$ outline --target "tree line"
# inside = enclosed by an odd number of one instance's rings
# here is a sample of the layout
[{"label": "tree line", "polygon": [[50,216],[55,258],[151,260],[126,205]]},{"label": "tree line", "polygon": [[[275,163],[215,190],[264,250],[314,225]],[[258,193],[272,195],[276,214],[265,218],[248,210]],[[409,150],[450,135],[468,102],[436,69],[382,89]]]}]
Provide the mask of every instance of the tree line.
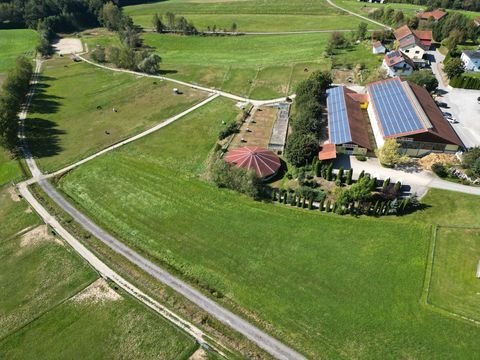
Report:
[{"label": "tree line", "polygon": [[480,11],[480,0],[389,0],[390,3],[402,3],[418,5],[426,6],[428,11],[438,8],[442,8],[458,10]]},{"label": "tree line", "polygon": [[19,121],[17,117],[29,88],[30,79],[33,73],[33,68],[31,62],[23,56],[16,59],[15,67],[9,71],[0,91],[0,145],[14,154],[18,146],[18,127]]},{"label": "tree line", "polygon": [[322,107],[325,97],[325,91],[332,82],[331,74],[325,71],[320,71],[312,74],[310,77],[299,84],[296,90],[295,113],[291,119],[292,134],[289,135],[286,147],[286,157],[292,165],[299,167],[311,162],[314,157],[317,156],[319,148],[319,139],[321,127]]}]

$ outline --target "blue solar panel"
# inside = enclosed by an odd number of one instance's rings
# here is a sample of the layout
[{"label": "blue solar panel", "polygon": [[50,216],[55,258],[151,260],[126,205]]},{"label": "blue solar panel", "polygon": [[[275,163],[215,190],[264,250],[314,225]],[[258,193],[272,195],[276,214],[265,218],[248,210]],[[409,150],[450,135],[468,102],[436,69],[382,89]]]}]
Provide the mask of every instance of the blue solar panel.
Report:
[{"label": "blue solar panel", "polygon": [[347,143],[352,141],[349,124],[347,110],[344,95],[344,91],[342,87],[336,87],[327,90],[327,96],[328,118],[330,143],[339,144]]},{"label": "blue solar panel", "polygon": [[401,81],[393,80],[373,84],[369,86],[369,92],[379,118],[385,137],[414,131],[424,129],[424,126],[407,95],[402,85]]}]

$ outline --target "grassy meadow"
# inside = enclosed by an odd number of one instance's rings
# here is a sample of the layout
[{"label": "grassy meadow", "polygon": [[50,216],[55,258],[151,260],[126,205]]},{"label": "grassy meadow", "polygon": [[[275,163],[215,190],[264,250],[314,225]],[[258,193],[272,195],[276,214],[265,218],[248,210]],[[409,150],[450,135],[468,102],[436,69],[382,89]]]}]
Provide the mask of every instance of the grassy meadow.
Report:
[{"label": "grassy meadow", "polygon": [[[313,71],[330,69],[332,65],[331,59],[325,57],[324,51],[330,34],[310,34],[220,37],[193,37],[148,33],[144,35],[145,44],[152,47],[162,56],[163,62],[161,67],[166,76],[223,90],[254,99],[267,99],[284,96],[294,92],[296,84],[310,75]],[[334,55],[335,68],[353,68],[360,63],[368,70],[372,70],[379,65],[379,58],[372,55],[369,48],[363,43],[344,50],[340,50]]]},{"label": "grassy meadow", "polygon": [[75,63],[66,58],[55,58],[44,63],[41,77],[26,124],[27,135],[30,147],[40,167],[45,171],[52,171],[89,155],[121,140],[163,121],[169,117],[177,114],[206,98],[205,93],[177,86],[184,94],[176,96],[172,91],[173,85],[163,81],[103,70],[85,63]]},{"label": "grassy meadow", "polygon": [[429,301],[439,307],[458,314],[480,321],[480,281],[476,276],[477,265],[480,260],[480,228],[469,228],[439,227],[437,235]]},{"label": "grassy meadow", "polygon": [[5,184],[10,182],[18,180],[22,178],[22,173],[18,164],[17,160],[13,158],[11,154],[7,151],[0,147],[0,187]]},{"label": "grassy meadow", "polygon": [[23,54],[32,57],[39,38],[35,31],[28,29],[14,29],[12,30],[0,30],[0,74],[6,72],[14,65],[16,57]]},{"label": "grassy meadow", "polygon": [[[215,289],[220,295],[217,300],[234,309],[311,358],[471,358],[478,347],[479,327],[441,315],[423,306],[420,302],[431,235],[431,224],[436,221],[437,197],[449,203],[457,202],[456,194],[431,192],[425,200],[430,207],[421,213],[403,218],[385,218],[381,219],[340,217],[254,202],[232,191],[220,190],[201,179],[206,159],[214,144],[222,120],[235,116],[233,105],[223,99],[219,99],[157,133],[97,159],[67,174],[58,185],[81,208],[102,226],[123,239],[126,243],[202,287]],[[457,201],[459,210],[470,204],[478,204],[478,198],[465,196]],[[455,217],[456,208],[448,216]],[[188,143],[181,143],[188,135]]]},{"label": "grassy meadow", "polygon": [[222,0],[204,1],[179,0],[177,1],[160,1],[124,7],[124,11],[133,18],[134,22],[145,28],[152,28],[152,18],[155,13],[162,14],[169,12],[186,17],[188,21],[192,21],[199,30],[206,30],[215,26],[220,30],[229,30],[234,22],[237,26],[238,31],[253,32],[271,32],[294,31],[349,29],[355,29],[361,20],[357,18],[332,7],[324,0],[316,1],[312,0],[306,1],[295,0],[291,1],[283,0],[278,1],[268,0],[226,1]]}]

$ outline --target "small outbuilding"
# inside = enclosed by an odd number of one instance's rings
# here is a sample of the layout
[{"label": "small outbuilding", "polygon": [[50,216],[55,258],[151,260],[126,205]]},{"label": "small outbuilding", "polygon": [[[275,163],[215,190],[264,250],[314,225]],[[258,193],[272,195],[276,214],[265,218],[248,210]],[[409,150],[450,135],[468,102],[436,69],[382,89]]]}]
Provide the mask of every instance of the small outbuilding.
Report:
[{"label": "small outbuilding", "polygon": [[380,41],[374,41],[372,45],[372,53],[375,54],[384,54],[386,51],[386,49]]},{"label": "small outbuilding", "polygon": [[259,178],[266,180],[272,177],[277,173],[281,166],[280,158],[273,152],[264,148],[253,146],[245,146],[229,151],[225,157],[225,161],[234,165],[240,168],[244,168],[255,172]]}]

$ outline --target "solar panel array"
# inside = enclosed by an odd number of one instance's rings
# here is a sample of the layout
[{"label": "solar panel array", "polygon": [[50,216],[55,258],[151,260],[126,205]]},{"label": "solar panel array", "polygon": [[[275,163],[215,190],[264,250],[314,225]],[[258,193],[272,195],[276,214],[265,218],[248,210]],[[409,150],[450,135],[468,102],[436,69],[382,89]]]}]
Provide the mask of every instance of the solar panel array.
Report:
[{"label": "solar panel array", "polygon": [[327,90],[327,99],[328,117],[329,131],[330,143],[337,144],[344,144],[352,141],[349,124],[346,104],[345,100],[343,87],[336,87]]},{"label": "solar panel array", "polygon": [[373,84],[368,87],[371,99],[375,106],[383,131],[385,137],[420,130],[425,128],[405,90],[402,85],[402,81],[397,80],[385,81]]}]

